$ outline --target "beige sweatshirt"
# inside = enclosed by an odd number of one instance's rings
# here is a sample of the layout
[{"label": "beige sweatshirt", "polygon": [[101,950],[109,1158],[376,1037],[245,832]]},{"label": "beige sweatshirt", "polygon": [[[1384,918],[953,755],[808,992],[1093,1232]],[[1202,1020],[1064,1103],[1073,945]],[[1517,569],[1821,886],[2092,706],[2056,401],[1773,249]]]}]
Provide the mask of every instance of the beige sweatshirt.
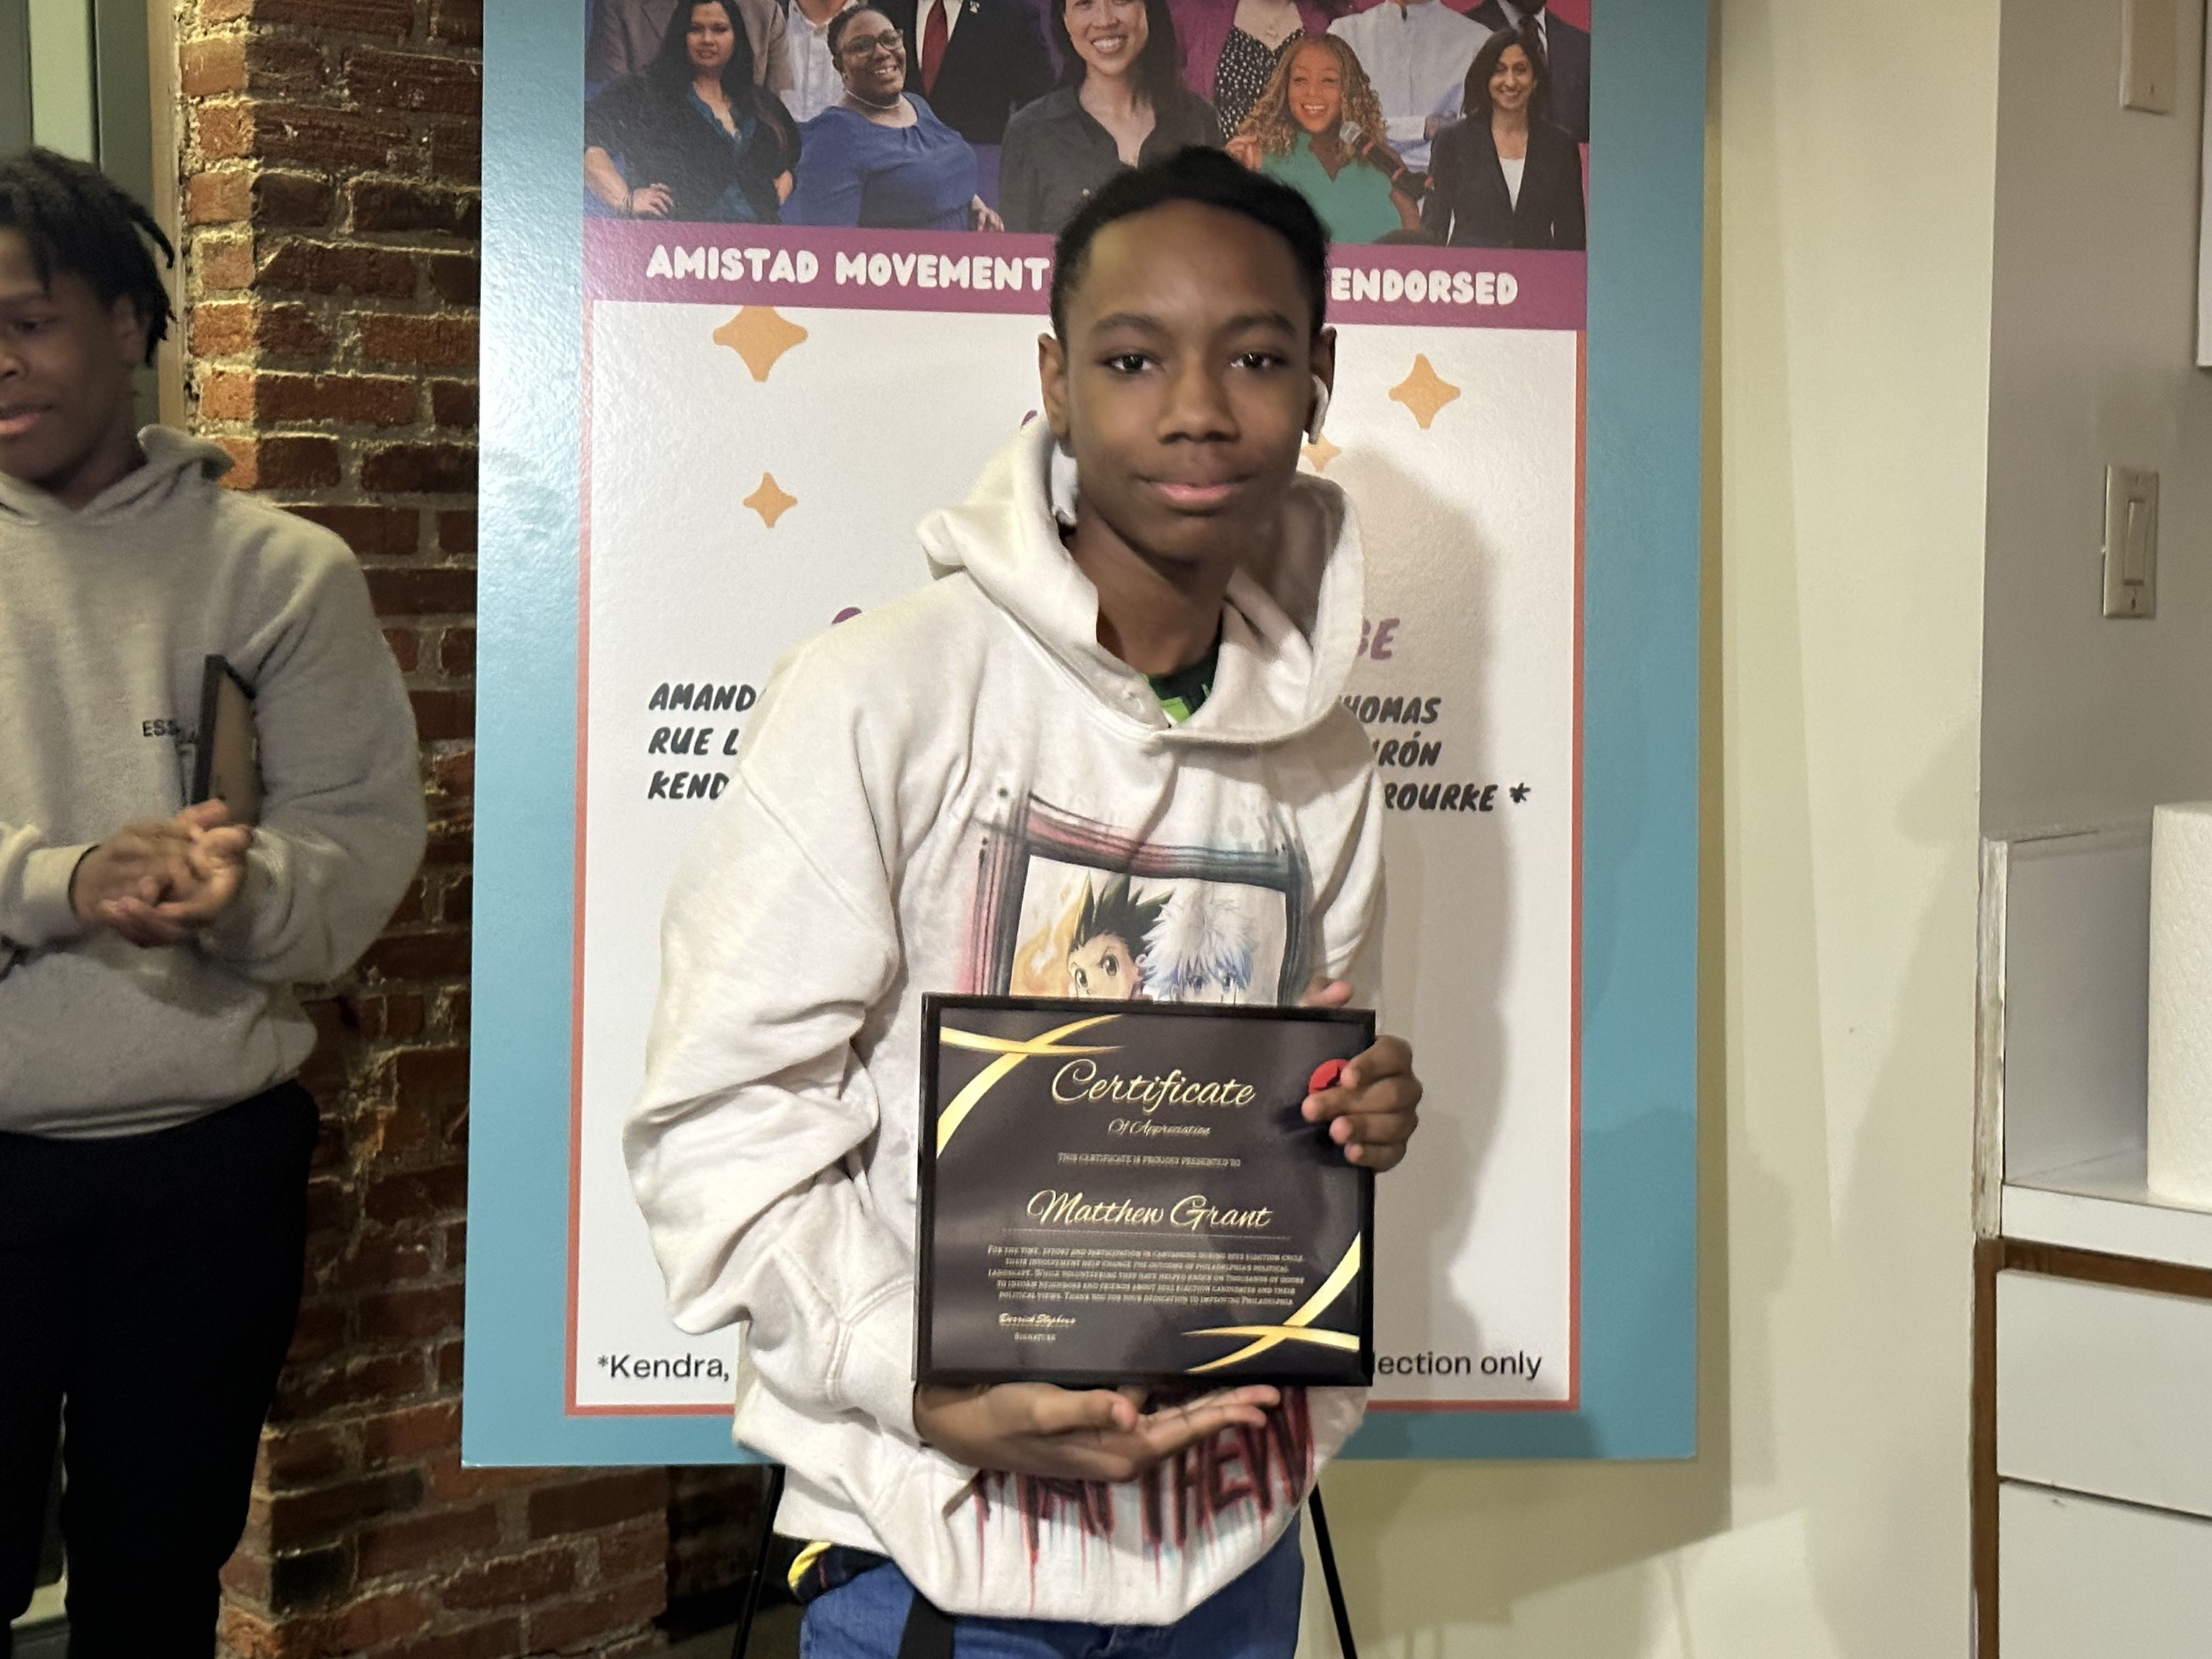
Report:
[{"label": "beige sweatshirt", "polygon": [[[426,836],[411,711],[353,556],[329,532],[217,483],[229,460],[216,447],[154,427],[141,434],[148,462],[80,511],[0,472],[0,1132],[64,1137],[114,1136],[167,1127],[258,1092],[296,1073],[313,1047],[313,1032],[289,988],[338,976],[374,939],[413,876]],[[224,655],[252,689],[265,791],[262,824],[239,898],[190,946],[145,950],[76,921],[69,878],[83,853],[129,821],[171,817],[188,802],[205,657]]]}]

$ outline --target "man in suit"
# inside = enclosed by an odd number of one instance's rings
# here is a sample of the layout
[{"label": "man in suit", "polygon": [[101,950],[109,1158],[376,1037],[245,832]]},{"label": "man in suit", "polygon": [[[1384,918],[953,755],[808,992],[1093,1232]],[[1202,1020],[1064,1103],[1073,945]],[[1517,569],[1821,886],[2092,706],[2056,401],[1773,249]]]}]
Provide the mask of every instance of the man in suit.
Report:
[{"label": "man in suit", "polygon": [[1565,131],[1580,144],[1589,142],[1590,36],[1587,31],[1549,15],[1546,0],[1484,0],[1468,15],[1492,30],[1512,28],[1534,40],[1546,55],[1551,79],[1548,119]]},{"label": "man in suit", "polygon": [[1000,144],[1010,113],[1049,92],[1055,79],[1036,12],[1027,0],[884,0],[879,8],[908,42],[908,91],[920,93],[939,118],[974,145]]},{"label": "man in suit", "polygon": [[[594,87],[642,72],[659,55],[678,0],[599,0],[586,49],[586,80]],[[741,18],[751,48],[755,82],[780,94],[791,89],[792,80],[785,49],[785,13],[780,0],[736,0],[735,9]]]}]

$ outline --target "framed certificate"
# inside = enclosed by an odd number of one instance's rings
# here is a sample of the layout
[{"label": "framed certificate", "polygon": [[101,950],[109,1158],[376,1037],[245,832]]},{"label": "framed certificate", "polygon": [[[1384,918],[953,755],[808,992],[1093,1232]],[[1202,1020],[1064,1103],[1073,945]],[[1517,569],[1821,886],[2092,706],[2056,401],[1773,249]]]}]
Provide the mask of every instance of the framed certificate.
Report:
[{"label": "framed certificate", "polygon": [[1303,1119],[1302,1102],[1374,1041],[1372,1012],[930,994],[924,1000],[916,1376],[925,1384],[1039,1381],[1075,1385],[1368,1384],[1372,1376],[1372,1173],[1349,1164],[1322,1127]]}]

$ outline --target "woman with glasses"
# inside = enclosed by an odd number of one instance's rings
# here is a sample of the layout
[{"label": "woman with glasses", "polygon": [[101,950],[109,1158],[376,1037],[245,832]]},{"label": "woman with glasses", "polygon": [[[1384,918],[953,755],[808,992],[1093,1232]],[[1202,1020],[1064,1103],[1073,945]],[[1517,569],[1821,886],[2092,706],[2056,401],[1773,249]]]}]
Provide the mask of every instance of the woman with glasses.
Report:
[{"label": "woman with glasses", "polygon": [[828,25],[827,43],[845,88],[842,97],[802,128],[804,161],[784,214],[785,222],[941,231],[1004,228],[999,216],[977,196],[978,163],[967,142],[935,116],[921,96],[906,91],[908,58],[905,40],[884,12],[856,5],[842,12]]},{"label": "woman with glasses", "polygon": [[1000,201],[1010,229],[1056,234],[1094,192],[1123,167],[1151,163],[1189,146],[1221,148],[1224,135],[1212,106],[1182,81],[1181,52],[1168,0],[1045,0],[1063,70],[1061,87],[1017,112],[1008,123],[1000,162]]},{"label": "woman with glasses", "polygon": [[800,142],[796,126],[775,94],[755,84],[751,43],[733,0],[697,0],[672,12],[658,57],[643,73],[610,87],[586,106],[584,167],[586,186],[612,210],[629,216],[723,222],[777,222],[783,198],[790,192]]}]

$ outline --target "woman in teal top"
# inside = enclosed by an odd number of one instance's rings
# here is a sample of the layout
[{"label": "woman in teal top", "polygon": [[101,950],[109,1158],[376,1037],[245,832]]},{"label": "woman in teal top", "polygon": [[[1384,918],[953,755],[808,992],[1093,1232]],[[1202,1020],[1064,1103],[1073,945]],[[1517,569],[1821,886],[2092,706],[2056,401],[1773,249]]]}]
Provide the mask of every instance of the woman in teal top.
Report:
[{"label": "woman in teal top", "polygon": [[1383,137],[1383,118],[1377,98],[1354,52],[1339,37],[1325,35],[1304,40],[1285,55],[1228,149],[1239,161],[1300,191],[1315,210],[1334,243],[1361,243],[1417,239],[1421,179],[1403,167]]}]

